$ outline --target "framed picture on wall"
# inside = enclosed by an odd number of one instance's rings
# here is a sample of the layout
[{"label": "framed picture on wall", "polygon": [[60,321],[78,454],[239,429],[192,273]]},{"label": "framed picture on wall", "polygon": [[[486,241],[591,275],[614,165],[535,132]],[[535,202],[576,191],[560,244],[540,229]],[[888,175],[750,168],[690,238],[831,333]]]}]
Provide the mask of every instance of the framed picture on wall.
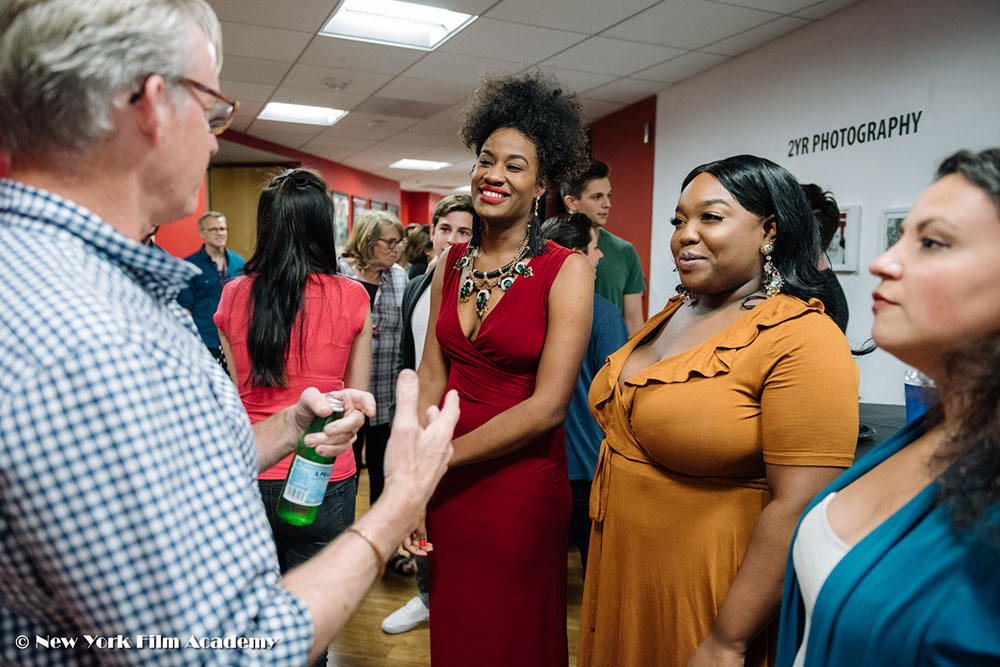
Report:
[{"label": "framed picture on wall", "polygon": [[378,211],[385,210],[385,202],[380,201],[372,199],[370,202],[370,209],[374,211]]},{"label": "framed picture on wall", "polygon": [[334,207],[334,219],[333,223],[335,243],[338,249],[342,248],[346,244],[349,234],[350,197],[346,194],[330,190],[330,195],[332,199]]},{"label": "framed picture on wall", "polygon": [[358,196],[353,196],[352,199],[351,228],[357,223],[358,216],[363,212],[369,209],[369,202],[366,198]]},{"label": "framed picture on wall", "polygon": [[908,208],[891,208],[882,210],[882,220],[879,253],[883,252],[896,243],[900,239],[902,223],[910,209]]},{"label": "framed picture on wall", "polygon": [[388,203],[386,210],[391,213],[398,218],[399,216],[400,209],[399,205],[392,203]]},{"label": "framed picture on wall", "polygon": [[861,207],[857,205],[840,206],[840,220],[838,229],[830,243],[824,251],[829,265],[835,272],[856,272],[858,267],[858,239],[860,235],[861,221]]}]

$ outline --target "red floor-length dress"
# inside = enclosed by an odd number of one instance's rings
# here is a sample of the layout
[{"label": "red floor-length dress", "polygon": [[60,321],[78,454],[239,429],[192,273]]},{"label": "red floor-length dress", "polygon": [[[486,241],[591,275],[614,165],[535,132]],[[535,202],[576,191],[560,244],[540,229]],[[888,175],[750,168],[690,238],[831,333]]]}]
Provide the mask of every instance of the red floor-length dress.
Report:
[{"label": "red floor-length dress", "polygon": [[[428,535],[435,548],[429,558],[431,659],[433,667],[552,666],[567,665],[566,611],[567,539],[571,505],[563,431],[560,427],[499,458],[456,468],[446,474],[430,503],[427,518]],[[473,342],[463,335],[457,310],[460,273],[453,265],[466,251],[464,243],[451,248],[443,282],[443,296],[434,333],[450,366],[448,388],[458,390],[462,413],[455,432],[456,439],[532,395],[546,332],[548,297],[553,281],[570,251],[549,241],[543,254],[530,259],[531,277],[519,277],[487,314]]]}]

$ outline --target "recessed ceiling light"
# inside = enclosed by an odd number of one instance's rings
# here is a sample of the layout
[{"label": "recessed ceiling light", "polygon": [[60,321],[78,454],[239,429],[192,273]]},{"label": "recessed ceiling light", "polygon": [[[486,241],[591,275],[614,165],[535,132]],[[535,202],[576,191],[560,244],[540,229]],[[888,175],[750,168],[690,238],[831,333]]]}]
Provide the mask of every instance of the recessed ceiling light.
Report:
[{"label": "recessed ceiling light", "polygon": [[320,107],[292,104],[271,102],[266,105],[256,118],[260,119],[327,126],[331,126],[347,115],[348,111],[324,107]]},{"label": "recessed ceiling light", "polygon": [[447,162],[440,162],[412,159],[402,159],[389,165],[390,168],[405,169],[413,170],[430,171],[438,170],[452,164]]},{"label": "recessed ceiling light", "polygon": [[475,20],[476,16],[434,7],[395,0],[345,0],[319,33],[321,35],[429,51],[434,49]]}]

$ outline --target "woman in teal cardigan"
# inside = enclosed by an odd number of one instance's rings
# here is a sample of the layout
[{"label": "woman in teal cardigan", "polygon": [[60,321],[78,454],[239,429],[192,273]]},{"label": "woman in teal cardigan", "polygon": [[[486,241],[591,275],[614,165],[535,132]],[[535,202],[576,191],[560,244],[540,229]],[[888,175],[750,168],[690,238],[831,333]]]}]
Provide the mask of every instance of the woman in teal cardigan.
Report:
[{"label": "woman in teal cardigan", "polygon": [[901,240],[873,262],[869,270],[883,281],[874,294],[873,338],[879,346],[933,378],[939,389],[941,404],[870,453],[832,483],[809,505],[796,532],[787,566],[777,660],[778,667],[820,667],[878,665],[1000,665],[1000,297],[1000,148],[975,154],[962,151],[945,160],[938,172],[938,180],[919,197],[904,221]]}]

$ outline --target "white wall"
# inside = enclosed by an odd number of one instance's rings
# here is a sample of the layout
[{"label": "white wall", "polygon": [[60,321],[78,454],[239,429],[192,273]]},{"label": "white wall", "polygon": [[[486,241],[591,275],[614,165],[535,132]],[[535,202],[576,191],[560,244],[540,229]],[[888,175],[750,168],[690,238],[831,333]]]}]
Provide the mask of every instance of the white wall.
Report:
[{"label": "white wall", "polygon": [[[803,182],[814,182],[832,191],[841,205],[858,204],[862,209],[858,272],[838,274],[850,304],[849,340],[855,347],[868,338],[872,322],[871,293],[879,283],[866,269],[878,252],[882,209],[908,206],[929,183],[940,160],[960,148],[979,149],[1000,145],[1000,0],[867,0],[663,91],[658,95],[650,290],[650,308],[653,313],[673,294],[677,280],[669,250],[672,217],[683,176],[696,165],[731,155],[749,153],[772,159],[790,170]],[[923,110],[917,133],[788,158],[789,140],[812,135],[872,120]],[[881,350],[860,360],[862,401],[903,404],[902,364]]]}]

